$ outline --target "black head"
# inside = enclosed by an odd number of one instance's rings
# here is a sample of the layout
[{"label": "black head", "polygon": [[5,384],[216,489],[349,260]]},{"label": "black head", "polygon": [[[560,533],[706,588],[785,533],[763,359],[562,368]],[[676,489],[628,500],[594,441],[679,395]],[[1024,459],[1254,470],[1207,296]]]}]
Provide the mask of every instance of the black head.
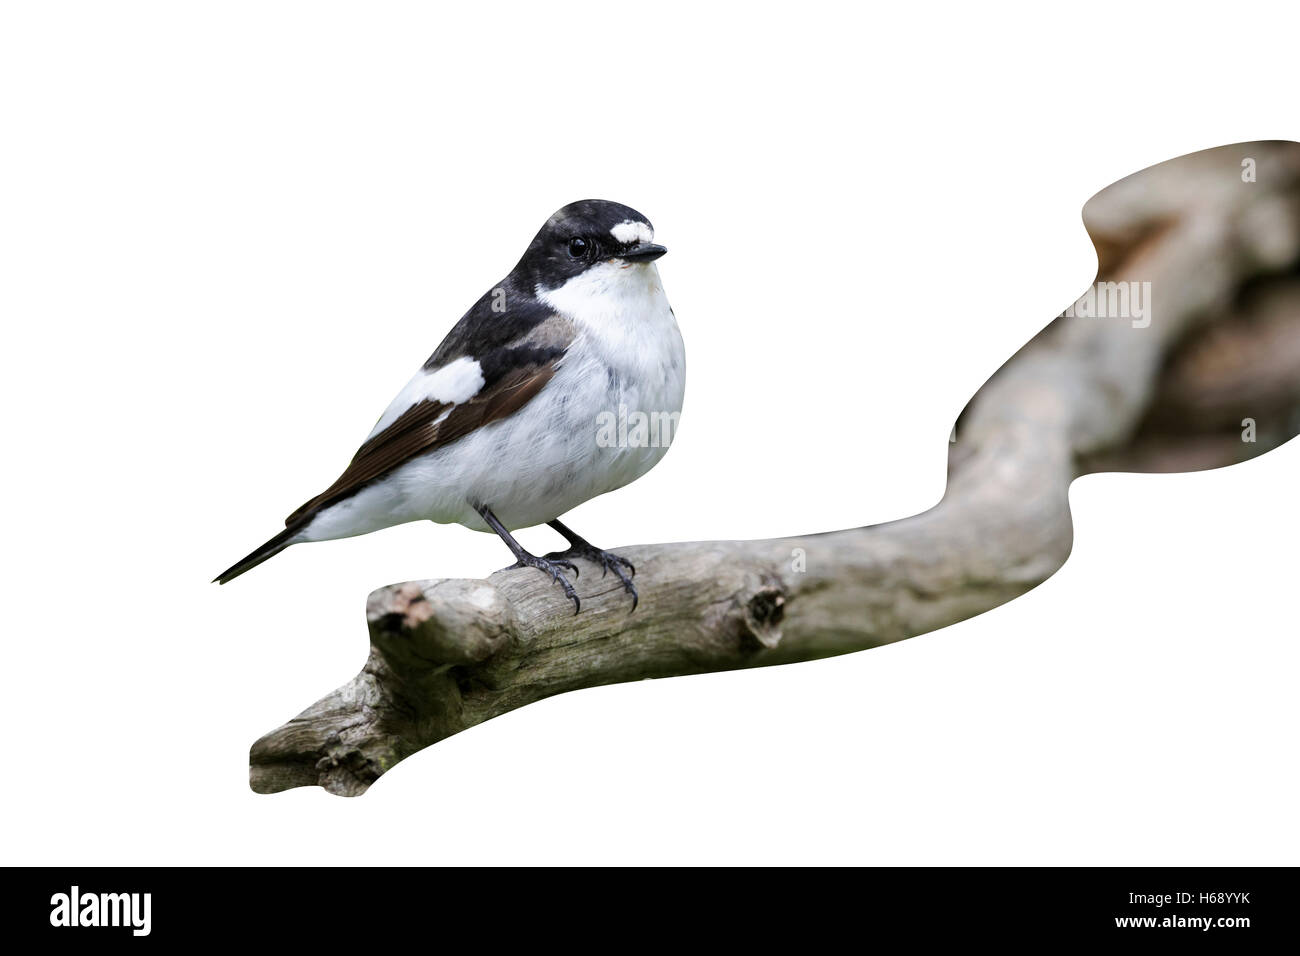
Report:
[{"label": "black head", "polygon": [[532,241],[516,269],[517,273],[526,273],[530,284],[552,290],[597,264],[618,260],[623,264],[654,261],[668,250],[653,243],[653,229],[648,219],[632,208],[615,202],[600,200],[582,200],[565,206],[550,217]]}]

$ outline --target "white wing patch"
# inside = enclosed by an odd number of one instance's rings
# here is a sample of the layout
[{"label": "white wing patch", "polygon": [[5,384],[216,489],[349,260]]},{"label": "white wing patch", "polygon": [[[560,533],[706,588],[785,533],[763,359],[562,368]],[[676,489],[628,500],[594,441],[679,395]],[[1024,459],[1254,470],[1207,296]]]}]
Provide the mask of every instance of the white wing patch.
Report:
[{"label": "white wing patch", "polygon": [[641,222],[635,222],[628,220],[614,226],[610,231],[611,235],[620,243],[649,242],[653,239],[653,232],[647,223]]},{"label": "white wing patch", "polygon": [[[479,362],[467,356],[463,356],[435,370],[429,371],[422,369],[411,379],[389,406],[367,438],[371,438],[385,429],[405,411],[420,401],[429,400],[452,404],[458,404],[467,401],[479,392],[485,382]],[[443,417],[450,412],[449,408]]]}]

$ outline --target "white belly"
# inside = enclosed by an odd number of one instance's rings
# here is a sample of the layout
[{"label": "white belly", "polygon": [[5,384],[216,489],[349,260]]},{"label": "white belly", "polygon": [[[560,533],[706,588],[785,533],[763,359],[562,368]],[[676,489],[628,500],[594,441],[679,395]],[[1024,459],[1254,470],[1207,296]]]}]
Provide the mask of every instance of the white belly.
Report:
[{"label": "white belly", "polygon": [[414,520],[458,523],[479,531],[488,531],[475,506],[485,504],[509,530],[554,520],[588,499],[621,487],[647,473],[665,455],[682,408],[685,380],[684,345],[652,264],[634,267],[643,286],[615,300],[615,306],[596,314],[562,301],[553,304],[573,319],[580,332],[551,380],[534,399],[516,413],[405,464],[348,499],[323,511],[303,533],[302,540],[319,540],[355,535]]}]

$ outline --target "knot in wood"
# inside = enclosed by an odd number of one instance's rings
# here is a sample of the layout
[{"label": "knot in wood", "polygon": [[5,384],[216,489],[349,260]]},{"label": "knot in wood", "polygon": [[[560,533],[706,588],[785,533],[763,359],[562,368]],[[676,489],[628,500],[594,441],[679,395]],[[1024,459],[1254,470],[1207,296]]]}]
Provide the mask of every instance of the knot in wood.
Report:
[{"label": "knot in wood", "polygon": [[782,637],[780,626],[784,618],[785,597],[781,588],[773,584],[765,584],[756,590],[745,603],[740,618],[740,628],[742,639],[745,643],[768,649],[777,647]]}]

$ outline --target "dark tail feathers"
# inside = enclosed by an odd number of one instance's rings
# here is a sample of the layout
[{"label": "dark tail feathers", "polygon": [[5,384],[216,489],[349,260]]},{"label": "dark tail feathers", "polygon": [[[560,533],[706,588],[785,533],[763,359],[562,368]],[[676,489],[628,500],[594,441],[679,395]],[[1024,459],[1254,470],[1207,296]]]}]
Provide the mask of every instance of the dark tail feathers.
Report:
[{"label": "dark tail feathers", "polygon": [[289,546],[293,537],[302,529],[302,523],[295,523],[271,539],[213,579],[214,583],[225,584],[274,556]]}]

